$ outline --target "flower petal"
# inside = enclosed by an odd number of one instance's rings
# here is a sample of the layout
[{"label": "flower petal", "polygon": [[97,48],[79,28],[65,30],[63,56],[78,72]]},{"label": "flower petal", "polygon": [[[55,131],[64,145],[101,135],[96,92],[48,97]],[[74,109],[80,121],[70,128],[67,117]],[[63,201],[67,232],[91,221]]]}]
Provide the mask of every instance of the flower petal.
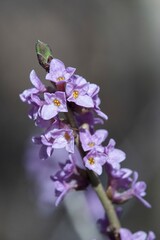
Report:
[{"label": "flower petal", "polygon": [[48,120],[56,116],[58,112],[57,113],[57,108],[52,104],[48,104],[50,105],[44,105],[41,110],[40,114],[41,116],[44,120]]},{"label": "flower petal", "polygon": [[33,84],[35,88],[39,90],[41,92],[45,91],[46,89],[44,84],[42,84],[42,83],[38,77],[35,71],[33,69],[30,74],[30,80],[32,84]]}]

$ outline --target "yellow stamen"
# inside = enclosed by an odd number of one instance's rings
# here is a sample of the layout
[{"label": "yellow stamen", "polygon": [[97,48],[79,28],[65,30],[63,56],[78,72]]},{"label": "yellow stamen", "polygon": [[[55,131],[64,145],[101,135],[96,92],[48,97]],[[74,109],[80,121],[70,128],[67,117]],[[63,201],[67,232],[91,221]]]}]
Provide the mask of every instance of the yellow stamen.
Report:
[{"label": "yellow stamen", "polygon": [[71,141],[69,140],[71,139],[68,133],[66,132],[65,131],[64,137],[67,141]]},{"label": "yellow stamen", "polygon": [[88,146],[91,147],[95,146],[95,143],[94,142],[90,142],[89,141]]},{"label": "yellow stamen", "polygon": [[54,99],[53,101],[54,105],[59,107],[61,104],[61,103],[58,99]]},{"label": "yellow stamen", "polygon": [[88,160],[90,164],[91,165],[95,164],[95,161],[93,157],[89,157],[91,158],[88,158]]},{"label": "yellow stamen", "polygon": [[75,99],[78,98],[79,94],[80,93],[76,90],[73,91],[73,96]]},{"label": "yellow stamen", "polygon": [[65,79],[65,77],[63,76],[61,76],[57,78],[57,81],[64,81]]}]

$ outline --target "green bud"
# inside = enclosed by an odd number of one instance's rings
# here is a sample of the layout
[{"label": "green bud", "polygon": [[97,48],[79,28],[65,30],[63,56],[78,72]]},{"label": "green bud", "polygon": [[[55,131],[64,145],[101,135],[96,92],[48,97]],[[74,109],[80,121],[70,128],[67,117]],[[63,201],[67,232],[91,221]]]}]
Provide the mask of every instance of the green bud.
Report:
[{"label": "green bud", "polygon": [[50,48],[47,44],[44,43],[39,40],[36,43],[36,52],[39,63],[48,73],[49,69],[49,64],[53,58],[52,52]]}]

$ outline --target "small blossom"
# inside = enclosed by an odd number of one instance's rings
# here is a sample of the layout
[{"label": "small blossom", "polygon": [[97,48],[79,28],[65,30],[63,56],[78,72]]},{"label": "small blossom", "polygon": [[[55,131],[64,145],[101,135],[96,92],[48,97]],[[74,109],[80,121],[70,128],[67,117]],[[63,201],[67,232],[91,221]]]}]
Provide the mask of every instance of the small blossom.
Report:
[{"label": "small blossom", "polygon": [[86,168],[87,168],[94,171],[95,172],[99,175],[103,174],[102,173],[102,167],[106,162],[106,158],[105,154],[97,152],[98,151],[93,150],[89,152],[83,159],[85,163]]},{"label": "small blossom", "polygon": [[66,94],[68,98],[66,99],[70,102],[73,102],[80,106],[88,108],[90,108],[94,107],[94,104],[92,99],[87,93],[89,87],[89,83],[87,83],[87,82],[84,78],[77,75],[75,75],[70,82],[66,84]]},{"label": "small blossom", "polygon": [[23,102],[28,102],[26,103],[30,104],[34,101],[34,97],[32,96],[39,94],[37,93],[42,93],[46,91],[46,88],[44,84],[42,84],[42,83],[38,77],[35,71],[33,69],[30,74],[30,80],[34,87],[34,88],[29,89],[22,91],[24,92],[20,94],[20,97]]},{"label": "small blossom", "polygon": [[67,109],[65,93],[60,91],[58,91],[54,93],[44,93],[45,104],[42,106],[40,114],[43,120],[48,120],[54,117],[59,113],[57,112],[65,112],[69,111]]},{"label": "small blossom", "polygon": [[80,132],[80,140],[84,151],[88,151],[94,148],[96,148],[96,150],[103,151],[103,147],[99,145],[101,145],[101,144],[106,138],[108,134],[108,132],[107,131],[102,129],[100,130],[95,131],[95,132],[92,136],[89,131],[90,130],[86,130],[82,129]]},{"label": "small blossom", "polygon": [[134,172],[133,181],[132,183],[131,194],[141,201],[146,207],[150,208],[152,206],[144,199],[143,198],[146,194],[145,189],[146,191],[147,186],[145,182],[143,181],[141,181],[137,182],[138,177],[138,173],[136,172]]},{"label": "small blossom", "polygon": [[134,197],[135,197],[141,201],[146,207],[150,208],[152,206],[143,198],[146,194],[145,189],[146,191],[146,183],[141,181],[139,182],[137,182],[138,177],[138,173],[137,172],[133,172],[133,176],[131,178],[132,171],[127,169],[123,169],[115,170],[115,169],[111,171],[109,177],[107,195],[111,198],[113,202],[118,203],[122,203]]},{"label": "small blossom", "polygon": [[76,69],[71,67],[69,67],[65,68],[65,66],[63,62],[58,59],[53,59],[50,64],[49,73],[47,73],[46,78],[48,80],[55,82],[57,84],[64,82],[67,82],[74,73]]},{"label": "small blossom", "polygon": [[46,159],[52,155],[54,149],[58,149],[65,148],[69,152],[74,153],[74,141],[73,130],[69,129],[52,129],[54,130],[49,130],[48,132],[43,135],[42,135],[39,137],[33,137],[32,139],[35,144],[39,144],[42,145],[40,151],[40,158],[42,159]]},{"label": "small blossom", "polygon": [[90,95],[94,103],[94,110],[98,115],[99,116],[105,120],[109,119],[108,118],[108,116],[104,113],[101,111],[99,106],[101,102],[100,97],[99,99],[98,95],[100,88],[98,85],[94,84],[89,84],[89,88],[87,94],[88,92],[89,97]]},{"label": "small blossom", "polygon": [[124,159],[125,161],[126,156],[124,152],[120,150],[115,148],[115,144],[116,144],[114,140],[112,139],[110,139],[109,144],[108,143],[107,147],[104,148],[104,152],[107,156],[107,163],[111,165],[113,166],[111,167],[118,169],[120,168],[120,164],[119,163],[123,161]]},{"label": "small blossom", "polygon": [[[64,198],[69,191],[74,190],[83,190],[88,186],[88,182],[79,172],[79,168],[77,167],[76,166],[74,161],[71,154],[70,156],[69,154],[69,160],[67,160],[65,164],[60,164],[60,168],[61,168],[56,174],[51,176],[51,179],[54,183],[55,190],[55,194],[57,198],[55,203],[56,205],[57,206]],[[82,168],[81,171],[83,171]]]},{"label": "small blossom", "polygon": [[155,238],[155,234],[153,232],[149,232],[148,235],[143,231],[139,231],[133,234],[132,235],[131,231],[125,228],[121,228],[119,232],[120,234],[121,240],[154,240]]},{"label": "small blossom", "polygon": [[28,89],[24,91],[20,94],[20,98],[22,101],[27,103],[31,105],[31,108],[28,115],[29,115],[29,118],[35,120],[37,119],[39,115],[39,111],[40,107],[44,104],[44,101],[40,99],[40,94],[46,91],[46,87],[45,86],[40,80],[34,70],[32,70],[30,74],[30,80],[34,87],[35,88]]}]

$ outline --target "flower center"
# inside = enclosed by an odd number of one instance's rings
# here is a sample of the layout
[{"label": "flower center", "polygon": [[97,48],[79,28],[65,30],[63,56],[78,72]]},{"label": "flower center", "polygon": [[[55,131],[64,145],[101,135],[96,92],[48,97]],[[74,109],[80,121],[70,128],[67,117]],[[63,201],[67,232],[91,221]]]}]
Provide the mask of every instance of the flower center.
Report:
[{"label": "flower center", "polygon": [[88,146],[91,147],[95,146],[95,143],[94,142],[90,142],[89,141]]},{"label": "flower center", "polygon": [[65,79],[65,77],[63,76],[61,76],[57,78],[57,81],[64,81]]},{"label": "flower center", "polygon": [[79,91],[75,90],[73,92],[73,96],[75,99],[78,98],[79,94]]},{"label": "flower center", "polygon": [[71,138],[70,137],[68,133],[69,132],[65,132],[64,137],[67,141],[70,141]]},{"label": "flower center", "polygon": [[61,103],[58,99],[54,99],[53,101],[54,105],[59,107],[61,104]]},{"label": "flower center", "polygon": [[89,157],[88,160],[90,164],[91,165],[95,164],[95,161],[93,157]]}]

